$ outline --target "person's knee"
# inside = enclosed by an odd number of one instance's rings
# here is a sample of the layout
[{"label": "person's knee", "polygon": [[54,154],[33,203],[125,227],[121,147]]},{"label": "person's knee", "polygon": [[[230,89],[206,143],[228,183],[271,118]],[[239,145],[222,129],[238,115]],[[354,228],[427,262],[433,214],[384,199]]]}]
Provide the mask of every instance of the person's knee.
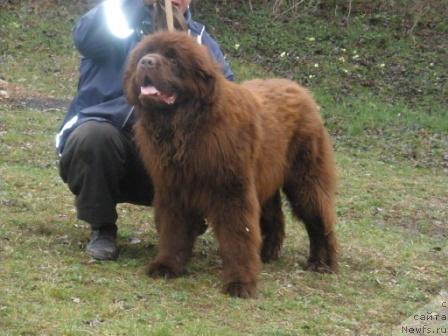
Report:
[{"label": "person's knee", "polygon": [[91,167],[102,167],[112,165],[117,168],[117,164],[125,161],[126,152],[123,137],[119,130],[109,123],[103,122],[89,121],[77,127],[69,137],[60,159],[60,174],[64,181],[67,181],[70,172],[76,171],[79,173],[85,170],[86,166]]},{"label": "person's knee", "polygon": [[106,145],[112,142],[117,138],[120,137],[119,130],[111,124],[107,122],[88,121],[78,127],[74,131],[70,136],[67,143],[76,142],[79,146],[85,147],[89,149],[96,148],[102,148]]},{"label": "person's knee", "polygon": [[117,152],[122,152],[123,150],[121,135],[119,130],[109,123],[103,122],[89,121],[77,127],[69,137],[66,145],[68,152],[72,152],[71,155],[76,155],[88,162],[93,160],[96,157],[100,158],[104,154],[108,155],[112,154],[112,151]]}]

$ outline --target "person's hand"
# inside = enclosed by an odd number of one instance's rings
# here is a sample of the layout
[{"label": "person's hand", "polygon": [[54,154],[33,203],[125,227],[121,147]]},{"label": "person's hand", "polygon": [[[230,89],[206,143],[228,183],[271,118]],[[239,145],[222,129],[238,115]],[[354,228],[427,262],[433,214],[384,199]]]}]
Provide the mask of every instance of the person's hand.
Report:
[{"label": "person's hand", "polygon": [[[167,23],[165,8],[165,4],[164,0],[143,0],[146,1],[155,1],[154,9],[154,31],[164,31],[168,30]],[[176,3],[172,0],[173,9],[174,29],[181,31],[186,31],[188,28],[188,26],[184,16],[184,13],[179,6],[175,5],[178,1]],[[187,0],[183,0],[182,3],[186,4],[191,2]]]}]

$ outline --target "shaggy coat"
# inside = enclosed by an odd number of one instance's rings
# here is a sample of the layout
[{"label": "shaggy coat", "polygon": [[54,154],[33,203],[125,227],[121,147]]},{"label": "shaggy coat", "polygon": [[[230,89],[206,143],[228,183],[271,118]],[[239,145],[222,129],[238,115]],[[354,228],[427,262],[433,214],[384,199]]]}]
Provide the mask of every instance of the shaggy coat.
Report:
[{"label": "shaggy coat", "polygon": [[265,262],[278,258],[285,233],[280,194],[283,190],[296,216],[304,222],[310,239],[310,253],[307,268],[314,271],[331,272],[336,270],[336,241],[333,229],[335,221],[334,197],[336,180],[330,140],[318,111],[318,107],[307,90],[287,79],[254,80],[236,84],[225,79],[205,48],[183,33],[169,33],[163,32],[144,38],[131,54],[124,76],[125,93],[129,103],[135,105],[138,117],[135,134],[141,155],[155,186],[155,220],[160,238],[157,258],[149,265],[148,273],[153,276],[179,276],[192,254],[193,245],[204,218],[208,220],[216,236],[223,261],[224,292],[236,297],[251,297],[255,295],[261,260]]}]

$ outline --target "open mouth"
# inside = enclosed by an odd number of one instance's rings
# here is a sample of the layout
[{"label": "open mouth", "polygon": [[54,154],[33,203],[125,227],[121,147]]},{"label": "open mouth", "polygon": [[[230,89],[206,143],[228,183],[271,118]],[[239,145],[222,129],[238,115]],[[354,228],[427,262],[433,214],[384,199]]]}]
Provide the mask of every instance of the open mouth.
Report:
[{"label": "open mouth", "polygon": [[145,77],[141,86],[141,90],[140,95],[144,97],[150,97],[157,100],[161,101],[166,104],[170,105],[174,104],[176,100],[176,96],[167,94],[160,91],[154,86],[152,82],[148,76],[145,76]]}]

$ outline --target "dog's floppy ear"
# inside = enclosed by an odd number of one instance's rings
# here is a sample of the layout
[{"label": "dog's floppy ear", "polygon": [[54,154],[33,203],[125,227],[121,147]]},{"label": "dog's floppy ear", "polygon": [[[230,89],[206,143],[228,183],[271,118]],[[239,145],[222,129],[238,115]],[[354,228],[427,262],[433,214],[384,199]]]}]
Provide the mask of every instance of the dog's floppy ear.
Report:
[{"label": "dog's floppy ear", "polygon": [[201,51],[202,55],[199,57],[195,57],[194,61],[194,69],[197,76],[202,79],[208,82],[212,81],[216,79],[216,75],[218,71],[218,65],[214,59],[211,56],[208,50],[204,46],[200,46]]},{"label": "dog's floppy ear", "polygon": [[202,67],[197,67],[195,70],[196,75],[201,79],[206,81],[209,82],[215,79],[214,73],[216,72],[212,71],[209,71],[209,69],[206,69]]},{"label": "dog's floppy ear", "polygon": [[137,65],[141,57],[141,49],[137,46],[130,54],[126,63],[124,72],[123,77],[123,81],[122,83],[124,95],[130,105],[137,105],[139,102],[138,98],[140,89],[136,82],[136,77]]}]

